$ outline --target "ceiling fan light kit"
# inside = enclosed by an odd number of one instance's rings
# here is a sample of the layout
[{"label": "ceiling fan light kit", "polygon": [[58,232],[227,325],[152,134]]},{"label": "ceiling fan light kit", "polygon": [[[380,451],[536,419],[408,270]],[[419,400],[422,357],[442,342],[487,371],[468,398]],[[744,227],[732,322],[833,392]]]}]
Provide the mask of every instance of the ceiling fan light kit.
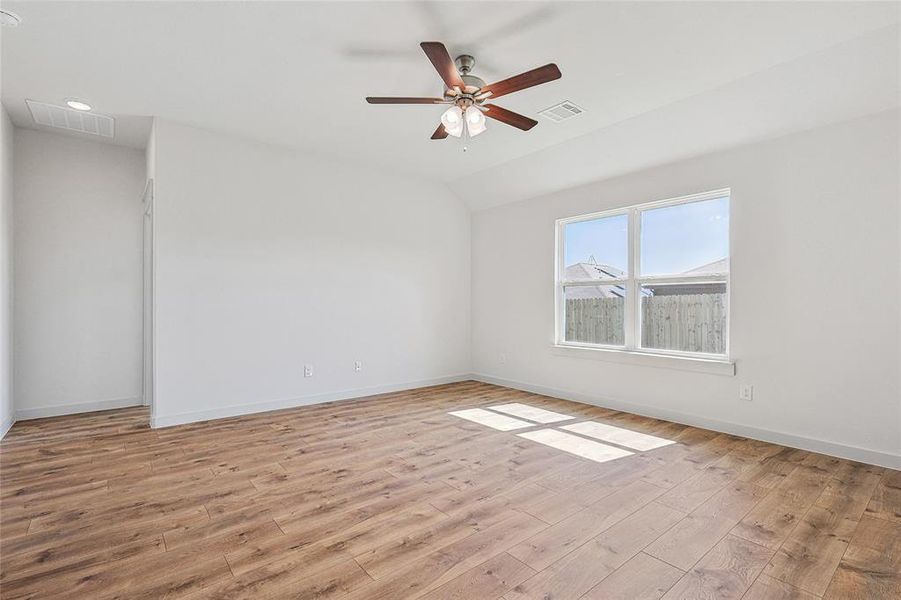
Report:
[{"label": "ceiling fan light kit", "polygon": [[366,97],[369,104],[447,104],[452,105],[440,116],[441,123],[431,136],[433,140],[465,136],[474,137],[487,130],[486,116],[525,131],[529,130],[537,124],[536,120],[486,102],[511,93],[558,79],[562,76],[557,66],[551,63],[495,83],[487,84],[483,79],[471,74],[476,60],[470,55],[461,55],[452,61],[445,46],[439,42],[421,42],[421,47],[446,85],[443,98],[401,97]]}]

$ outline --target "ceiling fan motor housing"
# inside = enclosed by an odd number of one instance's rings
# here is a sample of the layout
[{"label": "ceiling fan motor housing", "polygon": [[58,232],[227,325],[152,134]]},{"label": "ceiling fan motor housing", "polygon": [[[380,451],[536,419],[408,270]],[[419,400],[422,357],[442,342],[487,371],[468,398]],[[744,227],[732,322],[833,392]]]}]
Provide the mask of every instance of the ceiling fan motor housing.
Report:
[{"label": "ceiling fan motor housing", "polygon": [[456,57],[454,61],[456,67],[467,89],[460,90],[465,93],[473,93],[487,84],[484,80],[471,74],[471,72],[475,64],[475,60],[473,56],[467,54],[463,54]]},{"label": "ceiling fan motor housing", "polygon": [[456,57],[454,63],[461,75],[466,75],[471,71],[475,64],[475,60],[473,56],[467,54],[463,54]]},{"label": "ceiling fan motor housing", "polygon": [[479,89],[485,86],[486,82],[482,79],[476,76],[467,74],[460,76],[466,84],[468,89],[471,86]]}]

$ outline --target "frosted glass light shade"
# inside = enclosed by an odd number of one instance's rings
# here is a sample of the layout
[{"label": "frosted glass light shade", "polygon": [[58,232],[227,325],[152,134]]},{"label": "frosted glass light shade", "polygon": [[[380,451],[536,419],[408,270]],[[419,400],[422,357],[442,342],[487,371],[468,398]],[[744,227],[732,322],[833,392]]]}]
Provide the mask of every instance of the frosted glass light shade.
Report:
[{"label": "frosted glass light shade", "polygon": [[445,111],[441,117],[441,122],[449,135],[456,137],[461,137],[463,130],[463,111],[457,106],[453,106],[446,111]]},{"label": "frosted glass light shade", "polygon": [[485,116],[479,109],[474,106],[469,106],[465,112],[465,117],[468,130],[470,136],[474,137],[485,131],[487,129]]}]

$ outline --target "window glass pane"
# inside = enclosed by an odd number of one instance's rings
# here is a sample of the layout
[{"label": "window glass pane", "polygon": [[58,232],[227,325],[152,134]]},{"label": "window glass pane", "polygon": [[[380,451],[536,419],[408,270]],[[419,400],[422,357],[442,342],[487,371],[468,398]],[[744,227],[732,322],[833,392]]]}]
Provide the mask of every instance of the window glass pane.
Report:
[{"label": "window glass pane", "polygon": [[564,263],[565,269],[564,280],[584,280],[618,278],[626,275],[628,260],[628,215],[617,215],[596,219],[566,224],[564,228]]},{"label": "window glass pane", "polygon": [[674,275],[724,272],[728,271],[729,227],[729,197],[713,199],[642,211],[641,216],[641,234],[640,265],[641,275]]},{"label": "window glass pane", "polygon": [[565,341],[620,346],[624,345],[624,328],[625,290],[622,286],[612,285],[599,285],[595,286],[568,286],[564,288]]},{"label": "window glass pane", "polygon": [[651,284],[641,287],[641,342],[643,348],[719,354],[726,354],[727,305],[725,282],[693,282],[677,284]]}]

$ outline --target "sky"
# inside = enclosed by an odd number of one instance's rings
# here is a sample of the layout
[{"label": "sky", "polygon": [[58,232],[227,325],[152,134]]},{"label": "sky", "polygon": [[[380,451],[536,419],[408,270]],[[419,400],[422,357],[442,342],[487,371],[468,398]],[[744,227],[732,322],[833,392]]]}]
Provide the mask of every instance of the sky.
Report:
[{"label": "sky", "polygon": [[[727,197],[644,211],[641,215],[641,275],[664,275],[677,274],[728,256],[729,206]],[[594,220],[567,224],[565,228],[565,267],[580,262],[589,262],[589,257],[593,255],[597,263],[607,264],[626,271],[628,259],[628,219],[626,214]]]}]

